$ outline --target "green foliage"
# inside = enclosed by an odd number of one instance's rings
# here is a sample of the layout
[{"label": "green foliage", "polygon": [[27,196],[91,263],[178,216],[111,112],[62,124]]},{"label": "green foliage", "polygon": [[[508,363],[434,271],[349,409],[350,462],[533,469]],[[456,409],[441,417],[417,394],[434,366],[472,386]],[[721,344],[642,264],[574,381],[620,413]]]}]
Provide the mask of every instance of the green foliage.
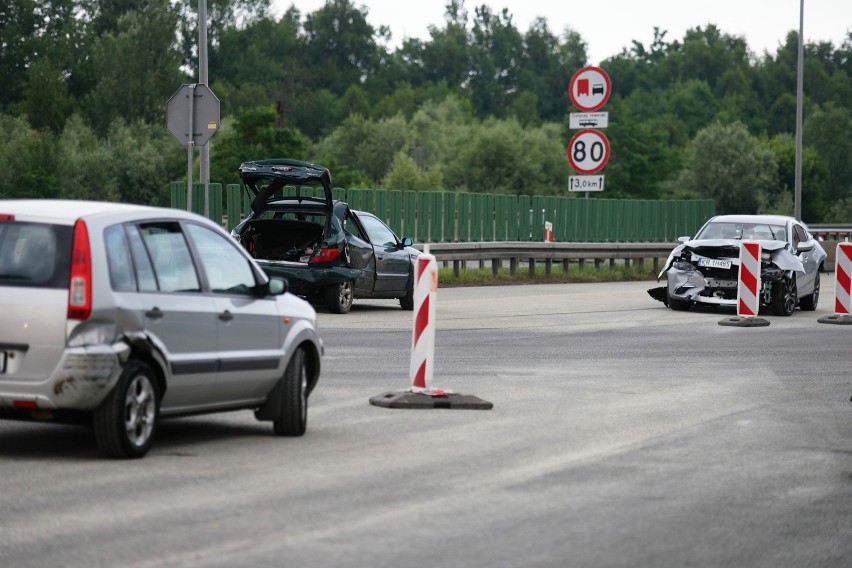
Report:
[{"label": "green foliage", "polygon": [[81,199],[115,201],[120,200],[118,175],[121,163],[117,161],[114,153],[116,148],[100,139],[96,135],[85,123],[79,114],[75,114],[69,118],[62,133],[58,138],[57,145],[58,160],[61,165],[61,175],[57,175],[56,179],[58,194],[71,199]]},{"label": "green foliage", "polygon": [[716,123],[700,130],[685,157],[685,169],[681,172],[680,184],[706,198],[714,198],[718,213],[733,213],[752,214],[757,212],[762,196],[772,193],[777,186],[778,168],[774,154],[751,135],[741,123],[726,125]]},{"label": "green foliage", "polygon": [[186,152],[161,125],[149,124],[140,121],[128,124],[119,119],[110,125],[107,144],[110,149],[112,171],[116,184],[118,200],[122,202],[163,206],[170,206],[170,195],[168,185],[161,182],[164,177],[171,180],[179,179],[186,168]]},{"label": "green foliage", "polygon": [[225,184],[232,183],[240,183],[238,168],[241,163],[250,160],[277,158],[290,158],[304,160],[308,159],[309,142],[299,131],[278,125],[278,116],[276,110],[271,107],[259,107],[241,111],[230,129],[221,129],[211,141],[211,161],[210,174],[211,180]]},{"label": "green foliage", "polygon": [[[428,40],[408,38],[392,50],[388,29],[369,25],[367,8],[351,0],[326,0],[318,10],[303,14],[292,5],[280,18],[270,14],[270,0],[208,0],[209,78],[221,102],[222,129],[211,142],[211,176],[216,182],[236,182],[236,165],[247,159],[283,156],[310,159],[330,167],[337,185],[367,187],[386,183],[508,193],[562,194],[570,173],[565,156],[570,105],[565,89],[572,74],[587,63],[587,41],[573,30],[551,31],[543,17],[521,31],[509,11],[478,4],[468,12],[464,0],[446,0],[444,21],[430,26]],[[184,177],[186,153],[163,129],[165,101],[184,83],[197,81],[198,36],[196,0],[7,0],[0,12],[0,109],[2,120],[0,190],[3,195],[64,195],[161,203],[166,182]],[[611,159],[604,171],[608,197],[675,198],[713,195],[720,209],[788,211],[793,180],[796,103],[797,34],[792,30],[774,52],[751,54],[745,41],[710,24],[691,28],[679,39],[656,27],[649,43],[623,38],[628,48],[601,63],[612,79],[613,92],[609,102]],[[841,217],[852,193],[852,34],[838,46],[817,41],[805,44],[804,90],[803,215],[810,223]],[[719,180],[737,180],[738,187],[724,187]]]},{"label": "green foliage", "polygon": [[438,191],[443,189],[443,179],[440,166],[436,165],[424,170],[419,169],[415,161],[406,150],[401,150],[395,157],[387,174],[382,181],[381,187],[389,189],[395,189],[421,191]]},{"label": "green foliage", "polygon": [[[100,135],[105,134],[114,120],[119,119],[132,123],[140,120],[150,124],[163,124],[165,102],[185,80],[179,69],[180,53],[173,45],[178,16],[167,0],[149,0],[144,9],[137,12],[129,12],[119,18],[117,32],[101,35],[94,44],[92,51],[92,63],[98,82],[85,101],[84,108],[88,121]],[[133,54],[133,57],[117,57],[116,54]]]},{"label": "green foliage", "polygon": [[48,129],[55,133],[61,132],[67,118],[71,113],[74,107],[74,100],[69,96],[68,87],[64,79],[62,69],[46,57],[33,62],[27,70],[27,77],[25,93],[22,103],[22,108],[31,126],[37,129]]},{"label": "green foliage", "polygon": [[6,199],[17,198],[44,198],[60,196],[56,186],[57,172],[57,155],[49,133],[31,128],[25,119],[6,115],[0,115],[0,162],[3,166],[0,170],[0,198]]}]

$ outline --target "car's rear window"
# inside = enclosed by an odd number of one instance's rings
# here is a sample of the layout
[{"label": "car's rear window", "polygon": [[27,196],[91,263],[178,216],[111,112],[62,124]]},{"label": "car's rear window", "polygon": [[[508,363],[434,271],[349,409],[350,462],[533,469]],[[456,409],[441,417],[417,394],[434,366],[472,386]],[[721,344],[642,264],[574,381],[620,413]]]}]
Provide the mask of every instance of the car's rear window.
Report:
[{"label": "car's rear window", "polygon": [[1,221],[0,226],[0,285],[28,287],[57,288],[68,288],[69,279],[72,233],[72,227],[68,226],[14,221]]}]

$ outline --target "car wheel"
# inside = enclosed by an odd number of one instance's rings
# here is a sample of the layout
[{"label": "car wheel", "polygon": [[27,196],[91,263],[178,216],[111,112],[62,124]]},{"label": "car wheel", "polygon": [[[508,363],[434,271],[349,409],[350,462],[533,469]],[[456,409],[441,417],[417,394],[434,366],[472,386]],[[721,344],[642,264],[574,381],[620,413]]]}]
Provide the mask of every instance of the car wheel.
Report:
[{"label": "car wheel", "polygon": [[147,364],[131,358],[126,365],[115,387],[100,406],[94,411],[93,422],[94,432],[98,445],[107,456],[119,458],[139,458],[144,456],[151,447],[159,419],[159,387],[153,372]]},{"label": "car wheel", "polygon": [[812,311],[816,310],[819,298],[820,288],[820,275],[818,271],[815,275],[814,285],[814,289],[813,293],[805,297],[801,298],[799,304],[801,309],[807,311]]},{"label": "car wheel", "polygon": [[771,307],[774,315],[783,316],[790,316],[794,311],[797,301],[797,296],[795,274],[789,279],[784,278],[779,282],[775,283],[772,288],[772,298]]},{"label": "car wheel", "polygon": [[400,304],[402,309],[406,311],[413,311],[414,307],[414,298],[413,281],[412,277],[411,283],[407,291],[405,296],[399,298]]},{"label": "car wheel", "polygon": [[674,298],[669,295],[668,298],[668,304],[669,308],[675,311],[685,311],[689,310],[692,306],[692,302],[688,300],[681,300]]},{"label": "car wheel", "polygon": [[307,387],[308,381],[304,350],[299,347],[293,355],[280,382],[277,392],[277,398],[273,421],[273,430],[276,435],[283,436],[301,436],[305,433],[307,424]]},{"label": "car wheel", "polygon": [[346,281],[334,286],[330,286],[325,289],[325,301],[326,305],[331,312],[339,314],[344,314],[350,311],[353,301],[353,286],[351,281]]}]

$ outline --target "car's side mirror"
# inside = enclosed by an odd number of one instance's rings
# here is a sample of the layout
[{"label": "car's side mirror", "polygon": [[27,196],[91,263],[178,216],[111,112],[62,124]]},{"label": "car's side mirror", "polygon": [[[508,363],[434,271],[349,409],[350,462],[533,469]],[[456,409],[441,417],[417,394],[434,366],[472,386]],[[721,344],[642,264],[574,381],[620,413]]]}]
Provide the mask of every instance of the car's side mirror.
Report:
[{"label": "car's side mirror", "polygon": [[288,286],[288,281],[284,278],[272,276],[274,277],[271,277],[267,286],[268,290],[268,294],[274,296],[281,295],[287,292]]},{"label": "car's side mirror", "polygon": [[412,246],[413,242],[413,240],[409,237],[405,237],[402,239],[402,243],[403,247],[407,247]]},{"label": "car's side mirror", "polygon": [[682,236],[677,239],[677,242],[683,244],[692,239],[688,236]]},{"label": "car's side mirror", "polygon": [[797,246],[797,253],[809,252],[813,250],[814,250],[814,244],[811,242],[800,242]]}]

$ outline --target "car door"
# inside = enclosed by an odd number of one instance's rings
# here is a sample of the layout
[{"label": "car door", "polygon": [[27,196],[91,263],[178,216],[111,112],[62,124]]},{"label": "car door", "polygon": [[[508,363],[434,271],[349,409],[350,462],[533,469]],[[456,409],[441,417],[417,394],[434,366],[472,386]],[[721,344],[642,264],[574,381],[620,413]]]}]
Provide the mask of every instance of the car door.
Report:
[{"label": "car door", "polygon": [[209,404],[217,400],[216,383],[218,371],[217,351],[218,345],[218,323],[215,304],[212,297],[204,292],[180,223],[176,221],[140,222],[126,227],[138,283],[139,317],[149,338],[162,352],[169,365],[171,375],[162,403],[163,413]]},{"label": "car door", "polygon": [[277,367],[281,366],[284,324],[275,296],[258,297],[256,291],[257,282],[255,272],[249,260],[232,239],[209,228],[195,223],[186,223],[185,226],[200,264],[215,306],[218,343],[219,370],[217,391],[223,403],[263,398],[281,375]]},{"label": "car door", "polygon": [[376,281],[376,260],[374,248],[366,233],[355,218],[352,212],[347,208],[344,213],[343,230],[345,234],[350,267],[362,271],[354,284],[356,296],[370,296],[373,292]]},{"label": "car door", "polygon": [[391,229],[379,219],[370,213],[358,212],[358,218],[361,222],[375,251],[376,263],[376,279],[374,288],[376,292],[404,292],[408,283],[411,266],[409,254]]},{"label": "car door", "polygon": [[800,224],[794,223],[792,228],[794,232],[792,236],[793,240],[794,253],[797,253],[804,267],[804,274],[797,274],[797,290],[799,297],[810,294],[813,290],[815,280],[818,267],[817,251],[815,249],[798,253],[798,247],[800,243],[809,243],[809,235]]}]

